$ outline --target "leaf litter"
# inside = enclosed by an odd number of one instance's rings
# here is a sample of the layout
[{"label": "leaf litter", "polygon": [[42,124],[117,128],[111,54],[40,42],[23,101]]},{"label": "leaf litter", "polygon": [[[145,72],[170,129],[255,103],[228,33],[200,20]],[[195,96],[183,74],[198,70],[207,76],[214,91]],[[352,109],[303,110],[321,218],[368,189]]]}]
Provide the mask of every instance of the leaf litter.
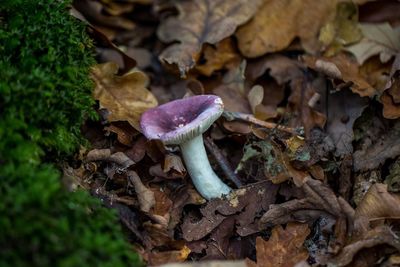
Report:
[{"label": "leaf litter", "polygon": [[[201,266],[394,266],[399,262],[400,248],[400,178],[400,93],[399,18],[395,10],[400,10],[399,1],[361,1],[199,0],[155,1],[147,0],[114,1],[90,0],[74,2],[71,14],[86,22],[95,42],[98,64],[91,70],[100,121],[87,121],[82,130],[93,146],[90,150],[82,149],[73,161],[64,164],[64,181],[69,188],[83,187],[102,200],[105,206],[116,210],[135,251],[151,266],[184,262],[200,261]],[[225,105],[224,114],[204,135],[211,165],[217,174],[234,189],[231,194],[220,199],[204,200],[192,185],[178,147],[165,145],[156,140],[148,141],[141,133],[139,122],[141,114],[148,109],[172,100],[199,94],[215,94],[221,97]]]}]

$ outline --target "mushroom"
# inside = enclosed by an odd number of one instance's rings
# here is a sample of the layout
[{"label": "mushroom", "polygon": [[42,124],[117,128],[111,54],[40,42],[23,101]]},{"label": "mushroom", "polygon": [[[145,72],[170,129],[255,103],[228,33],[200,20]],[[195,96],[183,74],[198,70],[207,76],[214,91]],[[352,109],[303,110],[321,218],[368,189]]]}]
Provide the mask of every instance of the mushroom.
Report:
[{"label": "mushroom", "polygon": [[222,113],[224,108],[222,100],[218,96],[212,95],[201,95],[173,101],[148,110],[142,114],[140,123],[144,135],[149,139],[159,139],[166,145],[179,145],[188,171],[195,187],[202,196],[207,199],[218,198],[229,193],[232,189],[224,183],[214,172],[209,162],[203,142],[203,134]]}]

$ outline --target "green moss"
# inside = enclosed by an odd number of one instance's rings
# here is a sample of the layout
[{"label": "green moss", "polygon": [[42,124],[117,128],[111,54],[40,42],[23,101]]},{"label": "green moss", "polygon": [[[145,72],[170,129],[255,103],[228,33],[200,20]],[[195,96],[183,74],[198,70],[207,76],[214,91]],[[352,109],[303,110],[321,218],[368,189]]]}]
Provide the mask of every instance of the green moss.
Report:
[{"label": "green moss", "polygon": [[41,1],[4,0],[0,7],[0,192],[2,199],[0,206],[0,266],[137,266],[139,262],[137,256],[124,238],[114,211],[103,208],[98,200],[93,198],[86,192],[67,192],[60,184],[60,173],[54,166],[54,161],[75,151],[78,144],[83,142],[80,133],[80,126],[85,119],[95,117],[91,95],[92,84],[88,77],[89,68],[94,63],[92,43],[85,33],[85,26],[67,14],[67,3],[63,1],[39,0]]}]

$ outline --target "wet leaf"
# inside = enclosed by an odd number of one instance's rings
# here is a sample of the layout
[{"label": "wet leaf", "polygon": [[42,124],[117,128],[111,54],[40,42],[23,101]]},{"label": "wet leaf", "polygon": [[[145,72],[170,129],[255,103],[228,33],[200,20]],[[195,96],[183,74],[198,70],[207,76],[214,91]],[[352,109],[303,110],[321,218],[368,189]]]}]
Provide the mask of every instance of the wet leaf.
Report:
[{"label": "wet leaf", "polygon": [[364,23],[359,25],[364,36],[364,38],[358,43],[348,47],[346,49],[355,55],[359,64],[361,65],[369,58],[375,55],[379,55],[381,62],[386,62],[391,59],[391,57],[400,52],[400,33],[395,31],[390,25],[389,23],[374,24],[368,23]]},{"label": "wet leaf", "polygon": [[161,53],[160,58],[170,64],[177,64],[180,70],[181,76],[185,76],[189,69],[193,68],[198,58],[201,48],[204,43],[215,44],[227,37],[233,34],[237,27],[250,19],[256,11],[261,1],[257,0],[246,1],[244,0],[197,0],[195,1],[181,1],[177,2],[177,8],[180,13],[178,17],[170,17],[163,21],[160,26],[157,33],[160,39],[164,42],[168,42],[179,41],[179,44],[174,44],[170,46]]},{"label": "wet leaf", "polygon": [[254,267],[291,267],[302,261],[306,260],[308,257],[308,253],[303,244],[308,235],[311,234],[307,224],[289,223],[285,229],[280,225],[273,227],[271,236],[267,242],[260,237],[257,237],[256,241],[257,259],[257,263],[247,260],[248,265]]},{"label": "wet leaf", "polygon": [[135,71],[129,73],[122,76],[116,75],[118,67],[115,63],[107,63],[97,65],[92,69],[91,76],[95,83],[95,88],[93,94],[95,99],[99,100],[101,107],[105,108],[110,112],[107,118],[110,122],[115,121],[128,121],[136,130],[140,131],[139,121],[142,113],[148,109],[157,106],[157,99],[146,88],[149,82],[148,78],[143,72]]},{"label": "wet leaf", "polygon": [[[320,46],[317,38],[318,32],[323,25],[334,17],[335,13],[336,1],[291,0],[273,0],[269,1],[264,1],[264,3],[251,21],[239,29],[236,34],[238,41],[240,51],[247,57],[255,57],[263,55],[267,53],[279,51],[287,47],[296,37],[300,38],[302,44],[306,51],[313,52],[317,52]],[[297,18],[295,19],[287,19],[289,18]]]}]

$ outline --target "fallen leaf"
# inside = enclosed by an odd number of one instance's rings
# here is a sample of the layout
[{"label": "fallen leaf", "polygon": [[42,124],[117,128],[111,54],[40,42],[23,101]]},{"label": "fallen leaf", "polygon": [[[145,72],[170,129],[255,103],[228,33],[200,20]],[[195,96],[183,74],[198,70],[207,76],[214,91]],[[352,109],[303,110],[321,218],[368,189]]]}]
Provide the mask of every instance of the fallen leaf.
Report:
[{"label": "fallen leaf", "polygon": [[187,216],[182,225],[183,238],[188,241],[199,240],[204,237],[215,229],[228,217],[234,217],[237,224],[236,228],[237,233],[244,236],[258,232],[258,217],[263,211],[268,210],[270,204],[271,204],[275,201],[275,197],[278,187],[267,180],[259,183],[251,184],[240,189],[233,191],[230,195],[228,199],[214,199],[210,201],[200,210],[202,215],[200,219],[196,216],[191,217]]},{"label": "fallen leaf", "polygon": [[[289,126],[294,127],[304,127],[304,130],[306,137],[310,137],[310,133],[313,128],[318,127],[323,128],[325,124],[326,120],[326,116],[321,112],[317,109],[315,104],[322,98],[320,93],[316,91],[318,90],[322,91],[323,87],[320,88],[313,82],[304,77],[303,77],[296,80],[291,83],[291,93],[288,99],[288,109],[290,112],[290,119]],[[315,82],[319,82],[316,79]]]},{"label": "fallen leaf", "polygon": [[[213,89],[213,93],[219,96],[223,100],[224,104],[224,109],[227,111],[238,112],[248,114],[252,113],[250,105],[246,97],[245,92],[245,77],[246,61],[243,61],[238,67],[230,70],[224,75],[222,84],[217,87]],[[241,122],[232,122],[228,121],[223,123],[225,129],[230,130],[230,131],[245,134],[251,132],[250,126],[248,124]]]},{"label": "fallen leaf", "polygon": [[284,224],[288,222],[297,221],[303,222],[306,221],[313,221],[320,216],[331,217],[329,216],[338,217],[344,216],[341,204],[338,198],[331,189],[320,181],[309,178],[303,180],[301,188],[306,197],[301,199],[296,199],[285,202],[281,204],[277,204],[271,205],[270,209],[260,218],[259,225],[260,229],[264,229],[269,226],[272,225]]},{"label": "fallen leaf", "polygon": [[182,249],[178,250],[173,250],[157,252],[150,252],[147,256],[148,264],[151,266],[159,266],[162,264],[170,263],[175,262],[182,262],[186,260],[191,251],[190,250],[187,246],[183,246]]},{"label": "fallen leaf", "polygon": [[372,97],[377,94],[376,90],[371,86],[359,72],[359,68],[358,64],[349,57],[342,53],[332,57],[328,58],[324,57],[319,57],[306,56],[302,57],[307,66],[325,74],[330,78],[342,80],[346,83],[351,82],[350,87],[353,92],[358,94],[363,97],[366,96]]},{"label": "fallen leaf", "polygon": [[396,157],[400,154],[400,144],[399,140],[400,134],[400,123],[396,123],[392,128],[386,130],[386,132],[380,136],[375,140],[368,147],[364,147],[363,149],[355,151],[353,156],[354,160],[354,171],[362,171],[371,170],[377,168],[381,164],[382,164],[388,159]]},{"label": "fallen leaf", "polygon": [[117,135],[117,138],[120,143],[127,146],[132,146],[133,139],[138,133],[134,128],[127,123],[125,122],[114,122],[104,128],[106,131],[114,133]]},{"label": "fallen leaf", "polygon": [[400,218],[400,196],[397,194],[389,193],[387,190],[387,185],[383,184],[376,183],[370,187],[368,191],[356,209],[355,217],[357,218],[362,216],[367,218],[371,220],[382,219]]},{"label": "fallen leaf", "polygon": [[392,68],[390,74],[390,78],[385,87],[385,90],[381,96],[381,101],[383,105],[383,117],[390,119],[396,119],[400,117],[400,52],[396,57],[395,61],[393,63]]},{"label": "fallen leaf", "polygon": [[308,257],[308,253],[306,249],[303,245],[304,241],[311,232],[307,224],[289,223],[285,229],[279,225],[275,226],[272,230],[271,236],[267,242],[259,236],[256,240],[257,263],[247,259],[246,261],[249,267],[291,267],[302,261],[306,260]]},{"label": "fallen leaf", "polygon": [[352,144],[354,135],[353,134],[353,125],[355,121],[362,113],[368,104],[368,99],[360,97],[359,95],[353,93],[348,90],[343,90],[332,94],[328,95],[328,105],[327,132],[330,136],[335,144],[336,149],[334,154],[337,156],[342,156],[350,154],[353,152],[353,148]]},{"label": "fallen leaf", "polygon": [[220,70],[229,66],[232,66],[240,62],[240,57],[234,46],[234,41],[230,38],[226,38],[216,44],[216,47],[210,46],[212,45],[205,44],[204,49],[204,53],[203,51],[205,63],[198,63],[195,68],[202,74],[207,76],[211,76],[215,71]]},{"label": "fallen leaf", "polygon": [[400,17],[400,3],[397,1],[389,0],[377,1],[363,0],[359,0],[355,2],[368,2],[359,7],[359,18],[360,22],[378,23],[383,22],[388,22],[392,25],[397,25]]},{"label": "fallen leaf", "polygon": [[160,266],[158,267],[248,267],[245,261],[243,260],[216,260],[212,261],[199,262],[191,263],[180,263],[168,264]]},{"label": "fallen leaf", "polygon": [[266,72],[268,71],[269,75],[274,78],[279,85],[282,85],[288,82],[296,79],[302,77],[303,74],[302,69],[300,62],[279,54],[272,54],[263,57],[259,59],[248,62],[246,70],[246,77],[251,80],[255,80],[260,77]]},{"label": "fallen leaf", "polygon": [[364,36],[364,38],[358,43],[350,46],[345,49],[355,55],[359,64],[361,65],[369,58],[375,55],[379,55],[381,62],[384,63],[391,59],[395,54],[400,52],[400,34],[391,27],[389,23],[371,24],[373,23],[361,23],[359,26]]},{"label": "fallen leaf", "polygon": [[136,130],[141,131],[139,123],[141,114],[148,109],[157,106],[157,99],[146,88],[149,81],[147,76],[142,71],[134,71],[121,76],[116,75],[118,67],[115,63],[104,63],[92,67],[91,76],[95,83],[95,88],[93,94],[95,99],[100,101],[101,107],[106,108],[109,112],[108,119],[110,122],[115,121],[128,121]]},{"label": "fallen leaf", "polygon": [[358,12],[357,5],[352,2],[341,2],[337,4],[336,11],[336,15],[334,20],[329,22],[322,27],[319,35],[319,39],[326,47],[324,54],[326,56],[330,56],[334,55],[341,50],[344,46],[349,45],[356,42],[360,40],[362,36],[359,28],[358,27]]},{"label": "fallen leaf", "polygon": [[357,240],[345,246],[340,253],[340,254],[332,259],[328,260],[329,264],[332,264],[339,267],[344,266],[348,266],[353,260],[359,252],[365,249],[377,246],[386,245],[390,245],[400,251],[400,239],[388,226],[384,225],[375,228],[369,231]]},{"label": "fallen leaf", "polygon": [[136,172],[132,171],[128,171],[128,179],[134,188],[135,191],[140,205],[140,209],[145,212],[149,212],[152,207],[156,204],[154,192],[153,192],[144,185],[139,177]]},{"label": "fallen leaf", "polygon": [[133,161],[127,156],[122,152],[117,152],[112,154],[110,149],[94,149],[90,151],[89,151],[85,159],[86,162],[97,161],[102,161],[111,162],[117,164],[119,168],[126,169],[131,166],[135,164],[135,162]]},{"label": "fallen leaf", "polygon": [[320,46],[317,38],[320,28],[333,18],[335,14],[336,1],[291,0],[270,0],[264,2],[252,20],[244,26],[240,27],[236,34],[240,51],[247,57],[257,57],[270,52],[274,52],[282,50],[288,46],[296,37],[300,38],[302,44],[306,51],[311,52],[317,52]]},{"label": "fallen leaf", "polygon": [[265,120],[274,116],[274,114],[275,110],[271,109],[270,109],[266,106],[262,104],[264,97],[264,89],[261,85],[256,85],[252,87],[252,88],[249,92],[247,97],[251,108],[253,113],[256,118],[261,120]]},{"label": "fallen leaf", "polygon": [[210,238],[208,243],[207,241],[207,246],[205,249],[206,256],[202,257],[201,261],[220,259],[225,259],[228,252],[228,249],[230,244],[230,240],[235,233],[234,228],[235,230],[235,219],[232,217],[228,217],[211,233]]},{"label": "fallen leaf", "polygon": [[180,157],[176,155],[171,154],[167,154],[164,159],[163,172],[168,174],[173,172],[174,177],[176,176],[185,177],[186,175],[186,170],[184,166]]},{"label": "fallen leaf", "polygon": [[131,30],[136,26],[132,21],[121,16],[109,16],[104,14],[103,11],[104,7],[102,3],[96,1],[90,0],[83,0],[74,2],[74,4],[80,12],[81,12],[90,20],[99,25],[111,27],[116,27],[127,30]]},{"label": "fallen leaf", "polygon": [[181,1],[177,2],[177,8],[180,13],[178,17],[170,17],[163,21],[159,27],[157,33],[158,37],[164,42],[168,42],[179,41],[179,44],[174,44],[165,49],[160,56],[161,60],[165,61],[169,64],[177,64],[180,70],[181,76],[185,76],[189,69],[194,67],[199,55],[201,48],[204,43],[215,44],[234,33],[237,27],[250,19],[256,11],[261,2],[260,0],[253,0],[249,1],[243,0],[198,0],[194,1]]},{"label": "fallen leaf", "polygon": [[390,169],[389,173],[385,178],[384,182],[388,187],[388,191],[393,192],[400,192],[400,160],[399,158],[390,166],[389,171]]}]

